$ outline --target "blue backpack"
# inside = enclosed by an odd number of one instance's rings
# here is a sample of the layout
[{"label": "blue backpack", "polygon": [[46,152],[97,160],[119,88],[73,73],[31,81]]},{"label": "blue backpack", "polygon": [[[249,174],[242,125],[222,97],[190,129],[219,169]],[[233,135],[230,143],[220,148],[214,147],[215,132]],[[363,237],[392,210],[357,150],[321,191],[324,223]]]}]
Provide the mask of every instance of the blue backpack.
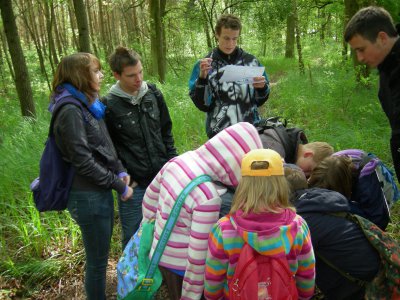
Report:
[{"label": "blue backpack", "polygon": [[400,197],[400,195],[392,171],[378,158],[374,155],[357,149],[349,149],[337,152],[333,155],[346,155],[350,157],[356,169],[356,176],[351,198],[352,213],[359,215],[369,220],[374,223],[383,230],[385,230],[390,220],[390,208]]},{"label": "blue backpack", "polygon": [[53,131],[54,122],[58,112],[63,105],[70,104],[74,104],[80,108],[84,114],[82,103],[77,99],[70,97],[66,97],[61,99],[55,104],[53,108],[48,137],[41,158],[39,167],[40,167],[39,177],[34,180],[30,186],[35,204],[39,212],[50,211],[60,211],[66,209],[70,190],[74,176],[74,170],[70,163],[65,162],[62,158],[61,152],[57,147]]}]

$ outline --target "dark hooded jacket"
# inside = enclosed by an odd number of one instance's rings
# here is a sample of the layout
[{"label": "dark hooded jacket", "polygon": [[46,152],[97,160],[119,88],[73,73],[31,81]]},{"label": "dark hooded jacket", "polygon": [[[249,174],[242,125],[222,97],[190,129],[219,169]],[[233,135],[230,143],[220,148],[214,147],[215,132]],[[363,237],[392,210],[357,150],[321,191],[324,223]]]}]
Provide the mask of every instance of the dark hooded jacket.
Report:
[{"label": "dark hooded jacket", "polygon": [[265,149],[272,149],[279,153],[286,163],[295,164],[297,160],[297,156],[298,150],[300,144],[307,144],[308,142],[307,138],[303,130],[298,128],[288,128],[281,126],[274,128],[265,129],[260,135],[261,140]]},{"label": "dark hooded jacket", "polygon": [[337,192],[318,188],[296,191],[294,202],[297,211],[306,221],[310,229],[313,246],[316,256],[316,284],[326,297],[328,299],[350,299],[354,300],[363,298],[365,290],[357,284],[352,282],[326,264],[318,255],[321,255],[339,269],[358,279],[369,281],[373,279],[377,273],[380,265],[380,260],[379,255],[371,245],[364,235],[361,229],[354,223],[342,217],[330,215],[331,212],[350,212],[349,202],[344,196]]}]

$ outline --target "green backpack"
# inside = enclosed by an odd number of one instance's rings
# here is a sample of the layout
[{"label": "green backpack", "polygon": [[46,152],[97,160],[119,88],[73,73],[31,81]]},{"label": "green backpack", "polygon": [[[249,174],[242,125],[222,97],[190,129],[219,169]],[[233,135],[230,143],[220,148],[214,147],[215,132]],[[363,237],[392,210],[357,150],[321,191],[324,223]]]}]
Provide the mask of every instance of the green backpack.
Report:
[{"label": "green backpack", "polygon": [[328,260],[317,253],[317,256],[342,275],[351,281],[366,287],[365,299],[369,300],[400,299],[400,247],[397,241],[386,232],[382,231],[379,227],[370,221],[360,216],[347,213],[330,213],[331,215],[343,217],[357,224],[362,230],[367,239],[380,255],[381,259],[381,266],[379,272],[371,282],[367,282],[353,277],[350,274],[346,273],[335,266]]}]

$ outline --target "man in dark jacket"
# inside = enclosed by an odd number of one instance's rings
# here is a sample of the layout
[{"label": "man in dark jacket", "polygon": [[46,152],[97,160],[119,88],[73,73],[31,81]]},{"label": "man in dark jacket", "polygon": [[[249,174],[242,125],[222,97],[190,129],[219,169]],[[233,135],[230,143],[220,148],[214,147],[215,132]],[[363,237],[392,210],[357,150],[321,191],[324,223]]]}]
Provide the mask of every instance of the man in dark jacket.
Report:
[{"label": "man in dark jacket", "polygon": [[377,67],[380,75],[380,83],[378,96],[382,107],[389,120],[392,132],[390,143],[394,167],[396,172],[397,178],[400,179],[400,40],[392,19],[389,13],[382,8],[370,6],[362,9],[353,16],[347,25],[344,38],[355,52],[359,61],[373,67]]},{"label": "man in dark jacket", "polygon": [[341,194],[335,191],[319,188],[307,189],[307,182],[304,173],[294,165],[285,165],[285,175],[293,192],[291,199],[296,208],[296,212],[304,218],[309,226],[316,259],[316,284],[327,299],[350,299],[355,300],[364,299],[365,288],[345,277],[325,262],[327,261],[341,271],[349,274],[353,277],[365,281],[371,281],[378,272],[380,264],[380,256],[371,245],[358,225],[345,218],[331,215],[331,213],[343,213],[350,212],[349,201]]},{"label": "man in dark jacket", "polygon": [[198,61],[194,67],[189,81],[190,97],[198,109],[207,113],[206,126],[206,132],[209,138],[212,137],[223,129],[239,122],[244,121],[254,124],[254,122],[259,120],[258,111],[258,107],[262,105],[267,101],[269,94],[269,85],[268,78],[265,72],[262,76],[252,78],[251,82],[221,82],[219,81],[225,70],[226,66],[230,65],[259,67],[261,63],[252,55],[247,53],[237,46],[238,41],[241,29],[241,23],[239,17],[228,14],[220,17],[216,24],[215,31],[218,42],[218,47],[214,49],[204,58]]},{"label": "man in dark jacket", "polygon": [[167,106],[162,94],[154,85],[143,80],[143,70],[140,57],[136,52],[119,46],[109,58],[109,63],[114,76],[119,81],[110,88],[110,92],[102,99],[107,106],[106,115],[106,123],[119,157],[131,176],[131,185],[134,189],[133,197],[124,202],[119,200],[119,209],[123,238],[122,243],[124,248],[132,235],[136,232],[142,219],[142,200],[147,187],[166,162],[177,155],[172,134],[172,123]]}]

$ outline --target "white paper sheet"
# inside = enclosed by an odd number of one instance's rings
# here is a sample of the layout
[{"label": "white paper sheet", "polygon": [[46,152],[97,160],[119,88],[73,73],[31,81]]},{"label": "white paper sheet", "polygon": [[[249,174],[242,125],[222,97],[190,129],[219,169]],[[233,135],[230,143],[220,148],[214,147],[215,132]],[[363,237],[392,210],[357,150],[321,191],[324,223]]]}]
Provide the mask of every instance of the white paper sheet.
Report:
[{"label": "white paper sheet", "polygon": [[263,67],[240,66],[231,65],[227,65],[224,69],[224,72],[222,76],[219,81],[222,82],[226,82],[249,83],[253,83],[253,78],[256,77],[262,76],[265,68]]}]

